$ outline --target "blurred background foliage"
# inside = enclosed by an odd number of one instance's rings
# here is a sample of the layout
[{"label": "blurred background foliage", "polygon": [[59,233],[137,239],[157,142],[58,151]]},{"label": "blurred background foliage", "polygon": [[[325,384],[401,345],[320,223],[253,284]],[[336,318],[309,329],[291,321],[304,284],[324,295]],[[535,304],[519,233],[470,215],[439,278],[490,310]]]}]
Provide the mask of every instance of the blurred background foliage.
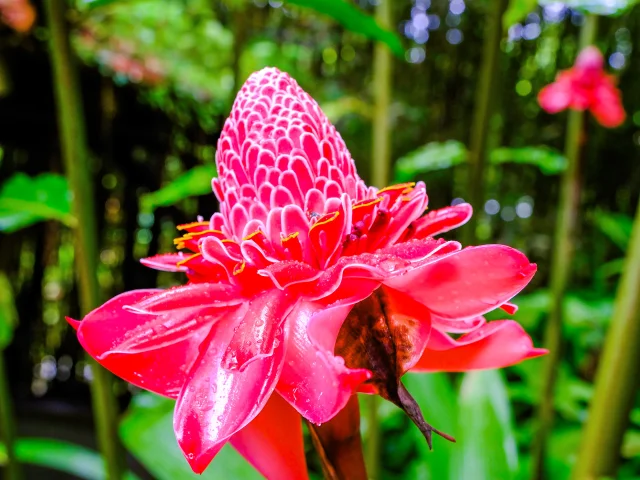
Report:
[{"label": "blurred background foliage", "polygon": [[[78,0],[70,3],[67,17],[73,48],[79,60],[83,106],[97,209],[99,256],[97,275],[104,300],[127,289],[173,286],[182,280],[177,275],[145,269],[137,261],[142,257],[172,250],[177,225],[218,209],[210,189],[216,141],[237,89],[251,72],[270,64],[288,72],[318,101],[344,137],[364,179],[370,179],[373,41],[383,42],[394,54],[390,119],[394,181],[426,180],[433,209],[465,199],[469,137],[490,0],[393,0],[394,29],[384,30],[372,19],[376,0]],[[607,131],[588,118],[582,177],[583,189],[570,288],[564,299],[563,353],[553,403],[557,414],[547,458],[548,478],[567,479],[574,464],[627,245],[640,187],[640,11],[631,0],[572,0],[563,2],[511,0],[502,18],[503,32],[495,77],[496,104],[489,123],[483,205],[475,205],[477,240],[508,244],[524,251],[540,268],[531,286],[515,300],[521,309],[514,315],[539,345],[551,301],[547,288],[560,175],[568,165],[563,153],[566,116],[544,114],[536,101],[536,93],[576,59],[578,31],[587,14],[601,14],[597,44],[622,88],[628,119],[621,128]],[[3,13],[0,39],[0,343],[17,421],[14,453],[31,478],[104,478],[105,471],[94,440],[88,385],[94,376],[64,316],[79,317],[71,227],[81,228],[71,211],[72,197],[62,167],[48,52],[49,31],[43,19],[42,2],[34,1],[36,23],[26,30]],[[505,370],[454,375],[409,375],[406,383],[430,421],[459,440],[455,445],[437,439],[432,453],[403,413],[388,403],[377,412],[383,437],[379,478],[444,479],[529,479],[542,359],[535,359]],[[191,474],[175,442],[170,424],[172,403],[118,382],[113,389],[124,416],[118,432],[129,454],[130,478],[190,478]],[[620,455],[619,478],[640,478],[640,401],[636,398]],[[255,471],[227,446],[203,478],[257,478]],[[320,478],[320,466],[309,446],[309,464],[315,478]],[[363,435],[366,443],[371,427],[363,413]],[[0,448],[0,466],[9,462],[8,450]]]}]

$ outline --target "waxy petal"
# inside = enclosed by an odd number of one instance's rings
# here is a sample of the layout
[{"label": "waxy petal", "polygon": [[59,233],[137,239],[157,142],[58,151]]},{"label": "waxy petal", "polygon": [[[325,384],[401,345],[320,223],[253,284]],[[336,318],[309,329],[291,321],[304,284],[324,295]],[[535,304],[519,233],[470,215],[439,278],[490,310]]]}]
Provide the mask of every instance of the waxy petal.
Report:
[{"label": "waxy petal", "polygon": [[464,203],[432,211],[417,220],[413,224],[414,232],[411,238],[423,238],[442,234],[465,224],[471,218],[473,210],[470,204]]},{"label": "waxy petal", "polygon": [[119,295],[88,314],[77,326],[78,339],[87,352],[106,368],[123,379],[140,387],[171,398],[176,398],[183,385],[189,369],[197,357],[200,344],[206,337],[211,327],[220,315],[220,311],[213,315],[200,306],[184,307],[180,309],[159,314],[141,314],[129,311],[123,307],[157,296],[160,290],[136,290]]},{"label": "waxy petal", "polygon": [[243,365],[229,357],[228,346],[233,343],[237,328],[254,317],[259,310],[263,310],[267,301],[273,307],[270,312],[277,318],[289,308],[282,293],[272,291],[245,304],[214,325],[209,336],[200,344],[200,353],[189,374],[176,404],[174,418],[174,428],[178,442],[193,470],[201,474],[229,438],[243,428],[259,414],[273,392],[281,372],[285,353],[285,345],[287,338],[287,322],[282,322],[280,329],[276,321],[271,321],[270,328],[275,330],[273,335],[265,335],[264,344],[274,353],[257,357]]},{"label": "waxy petal", "polygon": [[530,281],[536,270],[536,265],[530,263],[522,253],[512,248],[500,245],[486,245],[477,247],[469,247],[418,267],[401,276],[385,279],[384,284],[403,292],[423,304],[437,316],[446,319],[467,318],[481,315],[502,305],[523,289]]},{"label": "waxy petal", "polygon": [[285,363],[277,390],[298,412],[311,422],[317,424],[325,423],[333,417],[345,406],[352,394],[356,392],[359,386],[370,377],[370,372],[363,369],[350,369],[345,367],[343,358],[333,355],[336,338],[344,320],[351,309],[351,305],[343,305],[330,308],[318,303],[305,302],[299,304],[290,315],[292,329],[288,343]]},{"label": "waxy petal", "polygon": [[187,270],[187,266],[178,266],[177,264],[182,261],[187,259],[189,256],[180,252],[178,253],[162,254],[151,257],[141,259],[140,261],[144,266],[158,270],[172,272],[183,272]]},{"label": "waxy petal", "polygon": [[303,439],[302,424],[301,419],[297,412],[278,394],[272,394],[262,410],[252,421],[230,438],[231,445],[241,454],[263,475],[270,480],[303,480],[308,478]]},{"label": "waxy petal", "polygon": [[455,340],[444,333],[434,329],[426,349],[422,357],[411,371],[435,372],[439,371],[458,372],[483,369],[501,368],[515,364],[528,358],[532,358],[546,354],[547,350],[534,347],[531,338],[517,322],[508,320],[490,322],[475,330]]}]

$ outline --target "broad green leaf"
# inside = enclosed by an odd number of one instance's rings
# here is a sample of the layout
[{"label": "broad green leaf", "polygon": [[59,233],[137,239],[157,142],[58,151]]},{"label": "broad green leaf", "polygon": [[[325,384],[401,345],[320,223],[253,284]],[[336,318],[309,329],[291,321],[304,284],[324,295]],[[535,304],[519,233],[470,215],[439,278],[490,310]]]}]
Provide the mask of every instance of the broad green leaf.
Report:
[{"label": "broad green leaf", "polygon": [[141,209],[145,211],[152,211],[159,207],[172,205],[180,201],[190,197],[207,194],[212,192],[211,181],[217,174],[215,165],[212,164],[195,167],[182,174],[174,180],[158,190],[141,196],[140,201]]},{"label": "broad green leaf", "polygon": [[567,163],[566,158],[558,152],[546,146],[532,147],[509,148],[503,147],[493,150],[490,154],[490,160],[492,164],[515,163],[536,166],[546,175],[555,175],[561,173],[566,169]]},{"label": "broad green leaf", "polygon": [[286,0],[286,3],[309,8],[332,18],[349,30],[363,35],[370,39],[382,42],[388,46],[394,54],[401,58],[404,58],[405,50],[399,36],[395,32],[382,28],[373,17],[369,16],[349,2],[345,0]]},{"label": "broad green leaf", "polygon": [[640,457],[640,431],[634,430],[628,430],[625,434],[621,453],[623,457],[628,458]]},{"label": "broad green leaf", "polygon": [[23,173],[17,173],[4,183],[0,188],[0,230],[9,233],[44,220],[57,220],[69,226],[73,226],[77,223],[75,218],[71,213],[70,200],[71,196],[66,178],[55,174],[44,174],[34,177],[30,177]]},{"label": "broad green leaf", "polygon": [[13,337],[13,332],[17,324],[18,316],[14,301],[14,298],[11,285],[7,277],[4,273],[0,272],[0,354],[2,354],[2,350],[8,346],[11,342]]},{"label": "broad green leaf", "polygon": [[145,392],[135,396],[124,419],[120,424],[119,433],[124,445],[148,470],[157,480],[194,479],[210,480],[226,478],[230,479],[257,480],[262,478],[230,445],[226,445],[218,454],[202,476],[193,473],[177,443],[173,429],[173,415],[174,401]]},{"label": "broad green leaf", "polygon": [[[421,409],[426,421],[438,429],[457,438],[464,426],[457,423],[457,398],[452,384],[447,374],[441,373],[428,374],[418,373],[408,373],[402,379],[407,389],[416,400]],[[410,467],[411,474],[408,478],[430,480],[451,479],[455,468],[456,452],[459,446],[435,435],[433,439],[434,451],[429,451],[427,443],[417,427],[412,425],[410,428],[420,456]]]},{"label": "broad green leaf", "polygon": [[[86,480],[106,480],[107,476],[102,458],[100,454],[83,446],[59,440],[44,438],[20,438],[15,443],[15,454],[18,461],[25,464],[35,465],[66,473],[75,477]],[[6,461],[6,451],[4,445],[0,444],[0,466]],[[138,480],[137,476],[129,472],[124,475],[125,480]]]},{"label": "broad green leaf", "polygon": [[614,213],[597,210],[594,215],[594,221],[599,230],[603,233],[622,250],[626,251],[628,245],[630,240],[632,230],[633,220],[630,216],[619,213]]},{"label": "broad green leaf", "polygon": [[538,0],[511,0],[506,11],[505,12],[502,19],[503,27],[506,30],[513,25],[523,20],[526,16],[528,14],[535,10],[538,4]]},{"label": "broad green leaf", "polygon": [[[567,7],[575,10],[579,10],[585,13],[600,15],[611,15],[616,16],[624,13],[638,3],[638,0],[565,0],[562,2]],[[540,4],[544,6],[549,4],[556,3],[556,0],[540,0]]]},{"label": "broad green leaf", "polygon": [[518,452],[513,429],[511,409],[502,373],[496,370],[470,372],[465,374],[460,388],[458,417],[459,430],[457,438],[458,442],[456,451],[458,472],[453,478],[468,478],[471,471],[474,480],[513,479],[518,471]]},{"label": "broad green leaf", "polygon": [[461,142],[453,140],[442,142],[431,142],[413,151],[397,160],[395,164],[395,182],[401,183],[413,180],[417,175],[433,171],[447,169],[465,162],[467,157],[467,152],[465,147]]}]

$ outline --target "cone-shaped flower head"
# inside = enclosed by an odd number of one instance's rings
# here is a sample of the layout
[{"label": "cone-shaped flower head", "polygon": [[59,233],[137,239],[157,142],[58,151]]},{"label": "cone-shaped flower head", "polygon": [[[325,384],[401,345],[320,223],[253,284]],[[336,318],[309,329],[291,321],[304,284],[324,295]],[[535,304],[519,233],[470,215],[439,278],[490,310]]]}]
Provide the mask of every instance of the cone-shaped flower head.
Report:
[{"label": "cone-shaped flower head", "polygon": [[[180,253],[160,255],[142,261],[152,268],[186,273],[188,284],[167,290],[142,290],[123,293],[87,315],[82,322],[72,322],[85,349],[105,367],[133,384],[177,400],[173,422],[178,441],[194,471],[202,472],[227,440],[268,478],[289,479],[306,478],[299,414],[316,425],[331,420],[357,391],[381,394],[405,409],[430,439],[430,428],[399,380],[407,370],[450,371],[503,367],[543,353],[515,321],[484,322],[483,314],[498,307],[511,310],[508,300],[528,284],[536,269],[523,254],[506,246],[492,245],[462,249],[458,243],[433,238],[467,221],[472,211],[467,203],[425,214],[427,197],[424,183],[398,185],[380,190],[365,186],[343,141],[312,98],[287,75],[271,68],[253,74],[240,91],[218,142],[217,159],[218,175],[212,186],[221,206],[209,221],[179,226],[185,234],[176,240]],[[464,333],[454,340],[448,333]]]},{"label": "cone-shaped flower head", "polygon": [[620,91],[616,88],[614,77],[605,73],[604,68],[604,60],[600,51],[595,46],[589,46],[579,54],[573,67],[558,74],[556,81],[542,89],[538,96],[539,103],[544,110],[550,113],[556,113],[568,108],[580,111],[589,110],[600,124],[609,128],[618,127],[625,119],[626,115],[622,105]]}]

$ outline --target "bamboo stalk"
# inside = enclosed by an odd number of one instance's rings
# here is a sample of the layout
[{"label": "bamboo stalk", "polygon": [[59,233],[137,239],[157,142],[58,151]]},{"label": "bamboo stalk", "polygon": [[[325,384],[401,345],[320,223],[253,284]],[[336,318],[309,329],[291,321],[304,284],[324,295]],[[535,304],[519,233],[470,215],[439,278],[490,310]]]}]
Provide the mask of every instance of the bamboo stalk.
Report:
[{"label": "bamboo stalk", "polygon": [[[508,4],[508,0],[495,0],[486,20],[484,35],[482,61],[478,86],[476,93],[475,105],[470,137],[470,144],[468,178],[468,191],[469,201],[477,213],[482,210],[484,202],[484,183],[487,160],[487,145],[490,121],[495,109],[496,90],[495,85],[498,81],[500,71],[498,64],[500,53],[500,44],[503,32],[502,27],[502,18]],[[470,220],[464,231],[466,244],[474,244],[476,240],[476,227],[478,215],[476,213]]]},{"label": "bamboo stalk", "polygon": [[575,480],[606,477],[615,478],[623,438],[629,419],[629,415],[638,391],[640,374],[640,199],[639,199],[631,238],[623,272],[617,292],[611,325],[608,332],[598,370],[596,375],[594,396],[591,402],[589,414],[573,476]]},{"label": "bamboo stalk", "polygon": [[[547,438],[552,429],[554,420],[554,395],[562,348],[562,313],[563,301],[571,271],[575,230],[579,213],[581,186],[580,174],[581,166],[580,160],[584,134],[584,112],[570,110],[568,113],[567,128],[565,139],[565,153],[568,163],[567,168],[563,175],[556,224],[550,278],[551,307],[546,325],[544,344],[549,351],[544,362],[541,398],[538,413],[539,424],[532,454],[533,478],[539,479],[548,478],[545,474],[545,462]],[[579,50],[593,43],[596,37],[597,23],[597,15],[588,15],[581,30],[579,42]]]},{"label": "bamboo stalk", "polygon": [[[388,185],[391,160],[390,112],[392,73],[392,54],[388,47],[381,42],[377,42],[374,47],[373,72],[373,91],[374,103],[372,141],[372,184],[380,189]],[[376,8],[376,20],[381,27],[393,29],[392,0],[381,0]]]},{"label": "bamboo stalk", "polygon": [[[96,276],[98,251],[92,178],[89,171],[89,162],[78,78],[74,65],[65,18],[67,3],[63,0],[45,0],[45,9],[50,35],[50,52],[63,160],[73,197],[73,210],[80,226],[74,229],[75,239],[76,270],[82,313],[87,313],[98,305],[100,300],[99,284]],[[113,480],[122,478],[124,470],[124,456],[117,437],[117,409],[112,387],[111,375],[90,358],[94,378],[91,384],[93,411],[96,427],[99,447],[104,457],[109,478]]]},{"label": "bamboo stalk", "polygon": [[5,476],[7,480],[20,480],[24,478],[22,467],[16,458],[14,448],[16,436],[15,416],[7,377],[7,372],[4,357],[4,352],[0,349],[0,427],[1,437],[6,449],[7,461],[5,465]]}]

